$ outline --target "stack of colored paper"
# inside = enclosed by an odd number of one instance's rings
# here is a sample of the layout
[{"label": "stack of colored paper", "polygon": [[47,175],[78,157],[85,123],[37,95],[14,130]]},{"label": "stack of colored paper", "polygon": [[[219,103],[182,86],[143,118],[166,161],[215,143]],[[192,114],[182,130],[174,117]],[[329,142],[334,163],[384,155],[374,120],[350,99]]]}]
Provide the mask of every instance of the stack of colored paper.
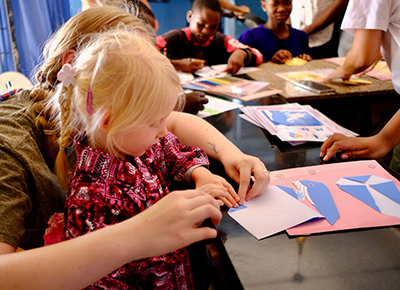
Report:
[{"label": "stack of colored paper", "polygon": [[301,105],[297,103],[291,104],[265,106],[247,106],[240,109],[245,113],[240,116],[258,126],[267,130],[273,135],[275,135],[283,141],[288,141],[290,144],[295,145],[310,141],[322,142],[335,132],[341,133],[350,137],[359,135],[341,126],[334,122],[317,110],[308,105]]}]

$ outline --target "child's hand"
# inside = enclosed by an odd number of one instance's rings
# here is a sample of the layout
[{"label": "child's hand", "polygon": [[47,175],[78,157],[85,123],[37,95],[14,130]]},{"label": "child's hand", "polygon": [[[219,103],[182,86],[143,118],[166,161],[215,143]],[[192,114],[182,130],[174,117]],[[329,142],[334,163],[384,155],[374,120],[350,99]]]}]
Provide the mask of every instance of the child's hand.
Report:
[{"label": "child's hand", "polygon": [[228,64],[227,69],[228,73],[232,74],[232,75],[237,73],[240,69],[240,68],[244,66],[244,62],[247,56],[247,54],[244,50],[240,49],[236,49],[231,55],[228,60]]},{"label": "child's hand", "polygon": [[237,207],[238,205],[239,198],[238,196],[230,184],[223,178],[219,176],[213,174],[207,169],[203,167],[199,167],[194,169],[191,175],[192,180],[196,183],[196,188],[200,188],[210,194],[214,197],[222,201],[226,206],[231,207]]},{"label": "child's hand", "polygon": [[307,61],[311,61],[312,59],[312,57],[310,55],[306,54],[303,54],[299,55],[299,58],[301,58]]},{"label": "child's hand", "polygon": [[177,71],[178,70],[185,72],[192,73],[200,69],[204,66],[205,60],[198,59],[192,58],[184,58],[186,59],[175,60],[171,60],[171,62]]},{"label": "child's hand", "polygon": [[287,60],[289,60],[293,58],[292,54],[287,50],[284,50],[282,49],[280,50],[274,54],[270,61],[274,63],[278,63],[282,64],[283,63]]},{"label": "child's hand", "polygon": [[183,110],[185,112],[190,113],[195,115],[200,111],[204,109],[204,104],[207,104],[209,100],[208,100],[203,92],[198,91],[194,91],[194,92],[184,94],[186,95],[186,99],[185,106]]}]

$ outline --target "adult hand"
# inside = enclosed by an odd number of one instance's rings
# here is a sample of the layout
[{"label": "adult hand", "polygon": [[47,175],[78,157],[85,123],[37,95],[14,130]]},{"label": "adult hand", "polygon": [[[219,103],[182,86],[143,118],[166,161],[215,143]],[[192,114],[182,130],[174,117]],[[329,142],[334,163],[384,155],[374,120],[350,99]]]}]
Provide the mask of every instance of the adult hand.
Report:
[{"label": "adult hand", "polygon": [[195,242],[205,239],[215,238],[217,234],[217,230],[207,227],[198,227],[205,219],[210,218],[214,224],[218,224],[222,217],[219,203],[210,194],[206,193],[199,189],[194,190],[174,191],[167,195],[151,207],[138,215],[134,219],[143,224],[143,230],[140,234],[142,242],[146,243],[146,249],[153,249],[147,256],[155,256],[170,252],[189,245]]},{"label": "adult hand", "polygon": [[244,62],[247,56],[247,54],[244,50],[240,49],[236,49],[231,55],[228,60],[228,64],[227,69],[228,73],[232,74],[232,75],[237,73],[240,69],[240,68],[244,66]]},{"label": "adult hand", "polygon": [[325,141],[321,147],[320,156],[325,161],[327,161],[333,157],[339,150],[344,152],[340,154],[339,158],[343,160],[356,159],[375,159],[384,156],[392,148],[385,146],[385,142],[377,135],[370,137],[348,137],[343,135],[339,133],[334,133]]},{"label": "adult hand", "polygon": [[189,113],[196,115],[198,112],[204,109],[204,104],[207,104],[209,100],[206,98],[205,93],[198,91],[193,91],[195,92],[186,93],[186,102],[183,111]]},{"label": "adult hand", "polygon": [[[221,162],[223,163],[226,172],[230,178],[239,184],[238,196],[240,199],[238,204],[243,204],[243,202],[251,199],[263,193],[267,187],[270,182],[270,177],[269,172],[266,168],[262,161],[258,158],[253,156],[242,153],[236,153],[234,154],[226,154]],[[251,187],[251,182],[253,182]]]},{"label": "adult hand", "polygon": [[353,74],[348,74],[344,72],[343,66],[339,66],[331,73],[326,77],[321,80],[321,82],[331,83],[334,79],[341,79],[344,81],[346,81],[350,79],[352,75]]},{"label": "adult hand", "polygon": [[271,59],[270,61],[274,63],[283,63],[287,60],[289,60],[293,58],[292,54],[287,50],[286,50],[280,49],[282,50],[277,51]]}]

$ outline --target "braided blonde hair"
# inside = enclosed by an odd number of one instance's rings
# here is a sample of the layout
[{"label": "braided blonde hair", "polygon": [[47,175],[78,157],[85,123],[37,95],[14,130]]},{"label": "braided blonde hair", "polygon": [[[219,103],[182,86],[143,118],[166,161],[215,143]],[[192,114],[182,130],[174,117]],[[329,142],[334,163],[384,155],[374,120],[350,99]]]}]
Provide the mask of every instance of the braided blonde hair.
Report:
[{"label": "braided blonde hair", "polygon": [[94,7],[79,13],[67,21],[46,43],[43,54],[43,62],[35,71],[36,84],[32,90],[31,97],[33,101],[32,108],[37,113],[36,125],[42,129],[46,136],[46,139],[44,143],[43,154],[50,166],[53,163],[58,150],[56,142],[58,132],[57,123],[52,120],[51,116],[57,115],[51,110],[60,108],[45,105],[55,92],[55,88],[59,82],[56,75],[62,66],[62,59],[63,55],[67,50],[72,49],[76,50],[84,43],[87,36],[93,33],[105,31],[109,29],[114,28],[121,23],[134,27],[143,37],[147,37],[150,42],[155,43],[155,34],[151,26],[144,23],[137,17],[135,16],[138,12],[136,7],[127,5],[122,8],[110,7]]},{"label": "braided blonde hair", "polygon": [[[115,138],[118,133],[129,131],[151,124],[154,120],[154,116],[159,116],[165,114],[165,109],[177,100],[176,96],[182,92],[181,84],[175,70],[168,59],[160,53],[150,42],[146,40],[137,32],[126,26],[121,26],[116,30],[94,34],[78,52],[73,65],[76,72],[76,85],[67,87],[60,85],[53,97],[48,103],[50,107],[59,107],[60,115],[53,120],[58,120],[60,133],[59,144],[62,149],[68,146],[77,133],[85,133],[89,144],[93,147],[102,149],[111,154],[118,156],[123,155]],[[60,150],[56,160],[56,170],[62,184],[67,185],[68,171],[67,161],[64,149]],[[108,118],[106,140],[102,139],[101,128],[106,114],[110,114]],[[87,95],[89,86],[92,92],[91,103],[94,113],[88,113],[87,102]],[[181,107],[183,98],[178,98],[178,102]]]}]

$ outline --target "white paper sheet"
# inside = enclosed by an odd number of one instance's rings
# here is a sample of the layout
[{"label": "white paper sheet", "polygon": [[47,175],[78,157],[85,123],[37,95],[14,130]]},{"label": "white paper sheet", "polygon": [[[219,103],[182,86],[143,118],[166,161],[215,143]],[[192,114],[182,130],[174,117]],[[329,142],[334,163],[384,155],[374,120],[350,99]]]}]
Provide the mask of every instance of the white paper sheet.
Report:
[{"label": "white paper sheet", "polygon": [[229,101],[219,98],[206,95],[206,96],[209,101],[208,103],[204,105],[205,109],[201,111],[196,115],[200,117],[204,118],[209,116],[218,114],[231,110],[242,107],[242,105],[236,103],[231,101]]},{"label": "white paper sheet", "polygon": [[245,208],[239,209],[231,208],[228,213],[228,214],[259,240],[307,221],[314,218],[322,218],[322,215],[302,203],[278,187],[276,186],[269,186],[263,194],[244,203]]}]

